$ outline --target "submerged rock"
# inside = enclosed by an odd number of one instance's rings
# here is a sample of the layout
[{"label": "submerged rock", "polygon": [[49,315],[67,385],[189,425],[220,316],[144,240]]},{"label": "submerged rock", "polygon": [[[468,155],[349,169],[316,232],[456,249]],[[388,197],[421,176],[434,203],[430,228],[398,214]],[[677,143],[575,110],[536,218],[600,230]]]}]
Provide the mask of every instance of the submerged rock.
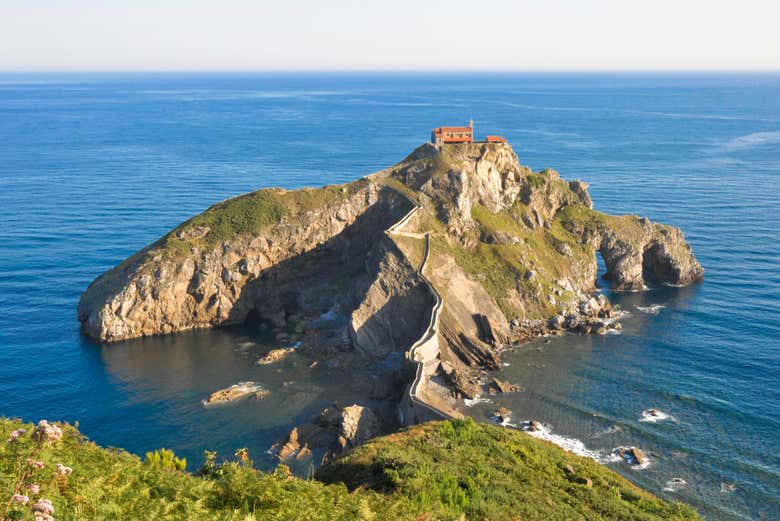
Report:
[{"label": "submerged rock", "polygon": [[282,348],[274,349],[268,352],[268,353],[257,360],[257,365],[267,365],[278,361],[284,358],[291,353],[295,351],[295,348],[291,347],[286,348]]}]

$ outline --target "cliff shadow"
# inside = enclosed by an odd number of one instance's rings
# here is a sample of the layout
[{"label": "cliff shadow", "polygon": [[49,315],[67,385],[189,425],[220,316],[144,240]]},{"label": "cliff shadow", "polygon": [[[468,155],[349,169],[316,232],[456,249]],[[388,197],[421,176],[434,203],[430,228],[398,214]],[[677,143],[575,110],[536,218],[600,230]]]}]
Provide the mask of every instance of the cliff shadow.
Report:
[{"label": "cliff shadow", "polygon": [[[267,324],[280,331],[290,332],[304,323],[316,328],[318,342],[338,347],[350,341],[345,335],[351,314],[366,297],[380,267],[382,260],[387,254],[403,255],[386,236],[385,230],[402,218],[411,206],[398,196],[382,198],[360,215],[340,233],[314,248],[264,269],[259,276],[245,284],[234,304],[224,325],[243,324]],[[383,317],[396,316],[405,306],[403,296],[387,300],[362,327],[394,329],[396,325],[382,324]],[[390,335],[399,342],[405,341],[405,336]]]}]

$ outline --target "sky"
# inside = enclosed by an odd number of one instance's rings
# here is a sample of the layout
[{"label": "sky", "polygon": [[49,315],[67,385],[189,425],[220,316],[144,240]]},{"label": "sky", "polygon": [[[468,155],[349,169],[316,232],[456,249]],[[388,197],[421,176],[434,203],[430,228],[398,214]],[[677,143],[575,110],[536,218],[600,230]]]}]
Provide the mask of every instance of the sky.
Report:
[{"label": "sky", "polygon": [[780,70],[780,0],[649,0],[640,2],[633,0],[387,0],[380,2],[369,0],[212,0],[0,0],[0,71],[287,70],[713,70]]}]

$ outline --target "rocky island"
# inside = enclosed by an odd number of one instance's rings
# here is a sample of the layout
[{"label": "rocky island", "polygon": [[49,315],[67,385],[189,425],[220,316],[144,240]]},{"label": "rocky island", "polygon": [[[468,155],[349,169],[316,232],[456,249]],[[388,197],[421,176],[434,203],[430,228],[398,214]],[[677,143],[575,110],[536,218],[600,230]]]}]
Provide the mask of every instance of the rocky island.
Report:
[{"label": "rocky island", "polygon": [[86,335],[103,342],[250,322],[272,327],[279,338],[301,340],[301,351],[317,359],[349,355],[376,362],[403,353],[408,362],[402,373],[406,392],[383,393],[400,402],[401,423],[410,424],[453,416],[453,397],[474,397],[488,390],[501,392],[501,385],[480,380],[480,370],[498,368],[501,348],[541,334],[562,332],[603,333],[616,326],[611,305],[598,291],[597,252],[607,266],[604,278],[617,290],[640,291],[648,284],[686,285],[702,279],[703,271],[679,229],[633,215],[613,216],[595,211],[585,181],[564,181],[554,169],[534,172],[521,164],[510,144],[502,143],[423,144],[398,164],[349,184],[297,190],[264,189],[216,204],[96,279],[82,296],[77,312]]}]

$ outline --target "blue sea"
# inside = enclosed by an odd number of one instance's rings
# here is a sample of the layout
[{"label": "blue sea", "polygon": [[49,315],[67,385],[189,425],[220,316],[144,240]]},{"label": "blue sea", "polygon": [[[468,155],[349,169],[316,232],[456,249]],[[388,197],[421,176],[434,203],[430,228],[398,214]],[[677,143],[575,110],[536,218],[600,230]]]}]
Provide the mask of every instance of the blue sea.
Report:
[{"label": "blue sea", "polygon": [[[512,143],[522,162],[535,169],[556,168],[565,177],[589,181],[596,208],[609,213],[635,213],[682,227],[706,271],[704,283],[685,288],[653,288],[645,293],[609,295],[628,313],[620,336],[543,338],[505,353],[503,375],[527,390],[464,409],[485,422],[498,405],[510,406],[514,418],[540,420],[553,440],[596,458],[662,497],[690,502],[708,519],[780,519],[780,84],[780,75],[673,74],[1,74],[0,84],[0,416],[79,422],[81,431],[100,444],[122,447],[139,454],[165,445],[183,455],[196,467],[205,448],[227,455],[245,445],[261,467],[274,464],[264,451],[283,433],[347,391],[349,376],[314,371],[294,356],[277,368],[253,366],[256,353],[268,349],[270,342],[242,329],[199,332],[106,345],[97,344],[81,336],[75,310],[79,295],[95,277],[184,220],[220,200],[265,186],[292,188],[350,181],[395,163],[428,138],[431,127],[475,120],[477,134],[502,134]],[[204,409],[199,402],[213,390],[242,380],[257,380],[273,390],[271,399],[220,409]],[[650,465],[639,470],[609,456],[620,445],[637,445],[649,453]],[[664,421],[640,421],[649,407],[669,415]],[[687,484],[668,486],[673,477]]]}]

